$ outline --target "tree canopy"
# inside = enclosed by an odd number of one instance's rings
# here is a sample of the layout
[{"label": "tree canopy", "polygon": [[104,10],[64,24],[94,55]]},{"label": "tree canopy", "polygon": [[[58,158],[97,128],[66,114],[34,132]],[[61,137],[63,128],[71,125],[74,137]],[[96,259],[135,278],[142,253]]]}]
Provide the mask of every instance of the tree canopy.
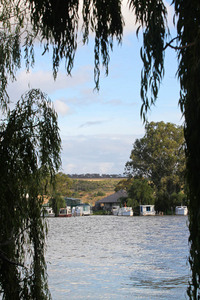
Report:
[{"label": "tree canopy", "polygon": [[71,196],[71,192],[72,193],[70,189],[72,185],[72,179],[71,179],[65,174],[61,172],[60,172],[55,175],[55,177],[54,184],[52,185],[49,179],[51,178],[45,178],[44,182],[45,190],[46,190],[45,193],[50,197],[49,202],[49,204],[52,208],[55,214],[55,216],[58,216],[60,208],[65,207],[66,203],[65,202],[64,196],[67,197]]},{"label": "tree canopy", "polygon": [[128,196],[127,205],[133,207],[134,211],[134,214],[137,210],[137,207],[140,205],[155,204],[154,189],[150,184],[147,179],[141,178],[135,178],[132,182],[128,188],[127,193],[128,191]]},{"label": "tree canopy", "polygon": [[[175,12],[174,23],[176,30],[176,35],[171,37],[167,21],[167,10],[164,0],[129,0],[128,5],[137,18],[138,28],[142,30],[143,38],[143,46],[141,50],[141,57],[144,65],[141,75],[141,96],[142,100],[141,115],[144,120],[149,107],[156,101],[160,84],[164,75],[164,64],[165,50],[169,47],[173,48],[177,54],[178,64],[177,75],[180,82],[180,95],[179,104],[185,119],[184,132],[186,143],[186,157],[187,179],[189,186],[189,195],[190,203],[189,207],[190,251],[190,264],[192,271],[192,276],[188,292],[188,296],[195,299],[199,298],[200,288],[200,207],[199,203],[200,195],[200,163],[199,159],[200,155],[200,104],[200,89],[199,85],[200,63],[200,53],[199,49],[200,39],[200,5],[199,0],[173,0],[172,4]],[[7,89],[8,79],[15,79],[16,71],[21,66],[22,48],[24,49],[24,57],[27,68],[34,63],[34,43],[37,39],[44,45],[44,54],[52,46],[53,54],[52,58],[54,78],[58,72],[60,60],[65,59],[67,73],[70,74],[74,62],[74,58],[77,47],[77,38],[80,1],[28,0],[1,0],[0,15],[0,78],[0,99],[2,108],[6,108],[8,101]],[[83,43],[87,43],[90,31],[94,33],[95,38],[94,55],[94,78],[97,89],[99,85],[100,64],[104,65],[107,75],[110,56],[110,51],[113,47],[113,41],[115,37],[119,44],[122,40],[124,20],[121,11],[121,0],[104,1],[100,0],[84,0],[81,13],[83,21],[82,30]]]},{"label": "tree canopy", "polygon": [[[183,127],[175,125],[171,123],[157,122],[158,123],[152,122],[150,123],[146,123],[144,137],[136,140],[131,151],[130,160],[126,163],[125,170],[129,177],[142,177],[143,180],[140,179],[139,185],[144,186],[144,190],[148,190],[143,183],[145,183],[144,178],[150,181],[155,190],[155,207],[157,211],[161,211],[168,212],[175,208],[176,205],[187,204],[182,201],[188,197],[184,196],[185,180],[185,145]],[[132,190],[136,187],[136,182],[133,186],[131,182]]]},{"label": "tree canopy", "polygon": [[147,178],[151,180],[154,184],[158,190],[161,190],[163,178],[170,180],[175,183],[174,177],[179,176],[179,186],[184,185],[185,161],[184,142],[183,127],[175,125],[171,123],[157,122],[158,123],[152,122],[150,123],[146,123],[145,129],[145,133],[144,137],[140,139],[136,139],[131,152],[130,158],[131,160],[126,163],[126,173],[133,176],[142,176]]}]

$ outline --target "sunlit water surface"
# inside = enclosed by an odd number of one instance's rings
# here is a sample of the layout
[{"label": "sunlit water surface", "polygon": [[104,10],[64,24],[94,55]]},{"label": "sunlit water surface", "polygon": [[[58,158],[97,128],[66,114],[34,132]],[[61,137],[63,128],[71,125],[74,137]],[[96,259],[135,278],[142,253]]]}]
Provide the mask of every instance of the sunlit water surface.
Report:
[{"label": "sunlit water surface", "polygon": [[87,217],[53,218],[48,220],[49,226],[48,244],[46,256],[49,278],[49,285],[53,300],[68,299],[90,299],[94,300],[105,299],[187,299],[186,293],[189,271],[187,261],[189,253],[188,246],[188,236],[187,217],[181,216],[132,217],[102,216],[91,216]]}]

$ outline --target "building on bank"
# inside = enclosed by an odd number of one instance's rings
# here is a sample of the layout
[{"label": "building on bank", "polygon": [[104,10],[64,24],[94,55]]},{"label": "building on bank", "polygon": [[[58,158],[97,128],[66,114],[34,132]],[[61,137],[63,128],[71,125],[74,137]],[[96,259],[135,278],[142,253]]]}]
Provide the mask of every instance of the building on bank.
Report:
[{"label": "building on bank", "polygon": [[120,200],[123,198],[127,198],[127,192],[124,190],[119,190],[119,191],[106,197],[95,202],[95,208],[98,209],[102,208],[107,211],[112,211],[113,207],[120,207]]}]

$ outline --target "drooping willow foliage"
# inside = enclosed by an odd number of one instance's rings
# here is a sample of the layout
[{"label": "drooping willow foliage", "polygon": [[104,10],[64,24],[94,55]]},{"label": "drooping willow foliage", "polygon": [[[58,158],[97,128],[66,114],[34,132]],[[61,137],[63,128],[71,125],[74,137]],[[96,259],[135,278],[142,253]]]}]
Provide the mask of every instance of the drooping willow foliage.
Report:
[{"label": "drooping willow foliage", "polygon": [[178,47],[179,63],[178,76],[180,80],[180,105],[185,118],[185,136],[186,142],[187,172],[187,179],[189,186],[189,191],[190,207],[189,211],[190,247],[190,256],[189,260],[192,271],[192,277],[190,281],[190,285],[188,291],[188,295],[193,299],[200,299],[200,181],[200,138],[200,87],[199,83],[200,73],[200,2],[196,0],[197,1],[174,1],[175,9],[178,19],[177,27],[178,41]]},{"label": "drooping willow foliage", "polygon": [[50,298],[47,282],[46,265],[44,256],[45,246],[46,225],[41,215],[41,208],[43,201],[42,196],[44,192],[41,183],[44,178],[50,175],[53,177],[55,172],[60,167],[60,144],[61,144],[57,122],[57,117],[48,98],[40,90],[32,90],[21,97],[23,98],[17,102],[16,107],[13,111],[9,112],[7,118],[1,122],[0,135],[0,234],[0,284],[3,295],[3,299],[46,299]]},{"label": "drooping willow foliage", "polygon": [[8,101],[8,97],[6,90],[8,78],[15,79],[16,70],[20,67],[22,56],[24,57],[27,69],[34,64],[34,43],[39,40],[43,46],[44,54],[52,49],[52,65],[54,78],[56,78],[60,62],[64,59],[67,74],[70,74],[73,67],[75,55],[77,48],[78,22],[80,17],[78,13],[82,7],[82,23],[81,28],[84,44],[88,42],[90,30],[94,33],[95,37],[94,56],[94,77],[96,88],[99,89],[100,63],[105,67],[106,74],[108,74],[108,66],[110,58],[109,52],[113,47],[113,41],[115,37],[120,44],[122,38],[123,24],[123,20],[121,12],[121,1],[117,0],[92,0],[84,0],[80,5],[78,0],[73,0],[68,1],[64,0],[52,0],[48,1],[44,0],[0,0],[0,75],[1,79],[0,92],[1,103],[5,105]]},{"label": "drooping willow foliage", "polygon": [[[166,3],[161,0],[127,0],[130,8],[135,16],[138,23],[138,32],[142,30],[143,40],[143,45],[141,49],[141,56],[143,63],[143,67],[141,75],[141,96],[142,100],[141,117],[145,120],[148,109],[157,99],[160,84],[164,75],[164,67],[165,49],[170,48],[177,52],[178,64],[177,75],[180,81],[180,107],[185,119],[185,131],[187,166],[187,178],[189,189],[190,206],[189,210],[190,248],[190,263],[192,274],[188,290],[189,298],[198,299],[200,291],[200,185],[200,143],[199,139],[200,133],[200,104],[200,87],[199,83],[200,63],[200,0],[172,0],[175,13],[174,24],[176,28],[176,36],[171,36],[168,28]],[[82,17],[81,27],[83,43],[87,43],[92,31],[94,38],[94,79],[96,88],[99,89],[99,80],[101,65],[105,67],[106,74],[108,74],[108,66],[114,38],[120,43],[122,41],[124,20],[121,11],[121,0],[85,0],[81,1],[71,0],[8,0],[0,0],[0,100],[2,109],[6,109],[8,101],[7,89],[8,79],[14,79],[23,57],[25,60],[27,69],[34,64],[34,42],[39,40],[44,48],[44,54],[51,49],[53,54],[52,59],[53,76],[56,78],[60,62],[64,59],[66,66],[66,71],[69,75],[73,67],[75,55],[77,49],[78,21]]]}]

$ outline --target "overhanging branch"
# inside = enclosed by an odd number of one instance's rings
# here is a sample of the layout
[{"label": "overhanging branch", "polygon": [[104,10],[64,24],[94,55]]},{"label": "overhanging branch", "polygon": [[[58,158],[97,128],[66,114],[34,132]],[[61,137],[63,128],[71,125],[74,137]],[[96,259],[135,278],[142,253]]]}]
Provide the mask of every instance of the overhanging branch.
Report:
[{"label": "overhanging branch", "polygon": [[187,45],[179,46],[173,46],[172,44],[174,41],[175,40],[179,38],[180,37],[176,37],[174,38],[168,43],[166,43],[165,47],[163,49],[164,52],[168,46],[169,47],[173,49],[178,50],[187,49],[185,48],[191,47],[195,45],[195,42],[188,43]]}]

